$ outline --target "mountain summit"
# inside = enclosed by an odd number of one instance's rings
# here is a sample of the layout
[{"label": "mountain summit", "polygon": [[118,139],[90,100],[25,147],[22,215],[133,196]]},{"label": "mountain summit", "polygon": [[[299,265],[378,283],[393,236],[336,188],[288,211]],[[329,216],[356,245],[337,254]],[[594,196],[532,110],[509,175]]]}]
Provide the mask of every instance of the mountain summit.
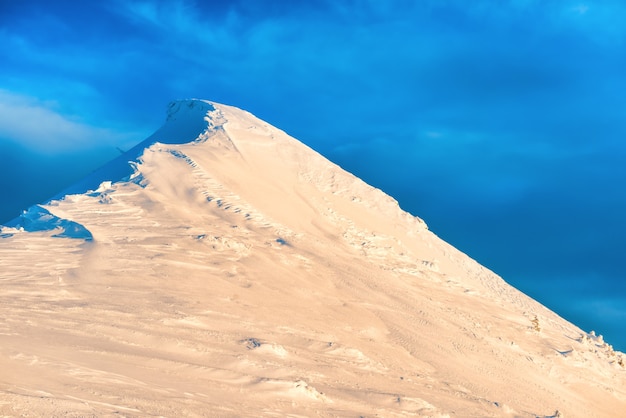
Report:
[{"label": "mountain summit", "polygon": [[142,143],[46,204],[34,206],[0,232],[0,371],[0,415],[195,416],[432,416],[609,417],[626,409],[626,358],[592,332],[586,333],[517,290],[430,232],[422,220],[402,211],[394,199],[358,179],[288,135],[240,109],[202,100],[185,100],[170,105],[166,124]]}]

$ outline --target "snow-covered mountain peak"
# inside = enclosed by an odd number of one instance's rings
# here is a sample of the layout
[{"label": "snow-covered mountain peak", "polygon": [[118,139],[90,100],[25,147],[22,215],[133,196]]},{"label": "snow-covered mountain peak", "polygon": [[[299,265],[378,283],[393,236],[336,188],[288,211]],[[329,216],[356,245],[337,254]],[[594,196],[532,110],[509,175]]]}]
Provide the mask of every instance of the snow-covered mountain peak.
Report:
[{"label": "snow-covered mountain peak", "polygon": [[[311,220],[301,216],[308,213],[313,217],[318,216],[305,208],[318,203],[310,199],[327,200],[323,195],[328,194],[348,200],[356,207],[374,209],[380,216],[407,221],[409,234],[427,227],[423,221],[402,211],[394,199],[343,170],[307,146],[251,114],[235,107],[198,99],[187,99],[172,102],[168,105],[165,123],[152,135],[125,153],[52,198],[48,204],[67,199],[75,195],[91,194],[101,188],[102,183],[112,184],[130,182],[148,184],[157,176],[173,176],[173,167],[160,161],[167,155],[186,162],[198,171],[200,163],[210,176],[228,187],[233,179],[237,179],[237,187],[245,189],[253,206],[261,207],[268,206],[265,215],[278,223],[287,218],[310,224]],[[42,206],[26,211],[9,225],[30,230],[59,229],[60,221],[50,216]],[[293,201],[293,206],[266,204],[270,202],[293,198],[294,194],[302,197]],[[175,189],[182,187],[185,178],[193,174],[184,172],[177,175]],[[295,218],[291,212],[301,205],[302,209]],[[258,191],[267,191],[260,196],[256,197]]]},{"label": "snow-covered mountain peak", "polygon": [[[209,128],[211,119],[208,115],[216,110],[212,103],[205,100],[195,99],[186,99],[171,102],[167,108],[167,114],[165,122],[152,136],[147,139],[151,142],[162,142],[172,144],[179,144],[191,142],[197,139],[199,135]],[[150,144],[143,144],[144,146]]]},{"label": "snow-covered mountain peak", "polygon": [[168,104],[166,121],[184,120],[198,116],[203,117],[209,112],[214,111],[215,108],[210,101],[199,99],[184,99],[173,101]]},{"label": "snow-covered mountain peak", "polygon": [[584,332],[519,291],[430,232],[420,219],[402,211],[395,200],[345,171],[299,141],[241,109],[201,100],[187,100],[171,103],[165,125],[140,144],[58,198],[26,212],[20,228],[3,228],[0,232],[0,371],[0,415],[14,416],[27,412],[43,416],[72,415],[143,415],[304,416],[511,416],[529,417],[584,416],[610,417],[626,407],[626,358],[597,336]]}]

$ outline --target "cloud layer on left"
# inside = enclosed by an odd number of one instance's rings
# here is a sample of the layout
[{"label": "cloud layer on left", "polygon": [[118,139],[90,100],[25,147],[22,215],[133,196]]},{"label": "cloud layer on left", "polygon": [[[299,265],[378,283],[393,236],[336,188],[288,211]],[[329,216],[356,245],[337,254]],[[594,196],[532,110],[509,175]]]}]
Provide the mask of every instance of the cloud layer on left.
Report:
[{"label": "cloud layer on left", "polygon": [[53,110],[54,104],[39,103],[35,98],[23,96],[0,90],[0,141],[14,144],[38,154],[57,154],[72,153],[99,148],[114,148],[130,141],[136,141],[132,134],[125,132],[116,132],[109,129],[85,124]]}]

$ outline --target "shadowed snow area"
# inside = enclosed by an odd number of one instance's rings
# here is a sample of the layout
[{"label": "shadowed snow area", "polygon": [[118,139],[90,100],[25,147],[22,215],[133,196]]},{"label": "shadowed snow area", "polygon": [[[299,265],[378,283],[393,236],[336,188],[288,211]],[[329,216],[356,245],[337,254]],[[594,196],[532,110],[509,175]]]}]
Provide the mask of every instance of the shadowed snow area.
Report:
[{"label": "shadowed snow area", "polygon": [[[394,198],[368,185],[278,129],[237,108],[199,100],[171,104],[166,125],[141,144],[61,196],[27,211],[18,227],[2,227],[0,239],[0,416],[191,416],[253,417],[264,416],[507,417],[614,417],[626,409],[626,357],[594,333],[581,330],[522,293],[433,234],[422,220],[401,210]],[[57,239],[62,235],[80,239]]]},{"label": "shadowed snow area", "polygon": [[75,222],[59,218],[51,214],[49,211],[38,205],[34,205],[24,212],[19,218],[18,224],[23,230],[28,232],[49,231],[59,231],[51,237],[64,238],[71,238],[89,240],[93,239],[92,234],[81,225]]}]

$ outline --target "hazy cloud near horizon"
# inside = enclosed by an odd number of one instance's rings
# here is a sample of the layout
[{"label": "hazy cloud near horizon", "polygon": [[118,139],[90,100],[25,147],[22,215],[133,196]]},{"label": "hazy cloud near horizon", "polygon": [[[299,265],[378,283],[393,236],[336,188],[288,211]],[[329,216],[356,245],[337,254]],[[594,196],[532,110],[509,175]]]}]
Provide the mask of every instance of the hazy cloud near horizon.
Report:
[{"label": "hazy cloud near horizon", "polygon": [[[23,197],[25,190],[51,195],[107,155],[145,138],[162,123],[168,101],[194,96],[242,107],[296,137],[349,170],[398,199],[403,208],[425,219],[435,232],[533,296],[553,303],[550,307],[585,328],[593,325],[576,306],[601,306],[607,296],[626,295],[620,257],[626,245],[626,197],[623,193],[626,125],[626,55],[622,53],[626,39],[626,4],[616,1],[569,1],[545,3],[537,0],[485,1],[391,1],[233,2],[168,1],[56,2],[30,0],[0,4],[0,69],[0,145],[7,149],[3,168],[2,207],[16,209],[36,202]],[[47,167],[51,161],[65,161],[57,182],[37,183],[37,176],[17,189],[8,179],[34,172],[19,161],[41,161],[31,167]],[[606,301],[606,325],[616,340],[626,333],[618,325],[626,310]],[[564,301],[551,298],[552,284],[571,280],[577,284]]]},{"label": "hazy cloud near horizon", "polygon": [[65,115],[55,112],[55,103],[39,103],[33,98],[13,94],[0,90],[0,140],[10,142],[43,155],[57,155],[69,152],[73,153],[92,150],[96,148],[103,148],[130,145],[137,141],[137,137],[129,138],[132,134],[125,132],[116,132],[106,128],[89,125]]}]

